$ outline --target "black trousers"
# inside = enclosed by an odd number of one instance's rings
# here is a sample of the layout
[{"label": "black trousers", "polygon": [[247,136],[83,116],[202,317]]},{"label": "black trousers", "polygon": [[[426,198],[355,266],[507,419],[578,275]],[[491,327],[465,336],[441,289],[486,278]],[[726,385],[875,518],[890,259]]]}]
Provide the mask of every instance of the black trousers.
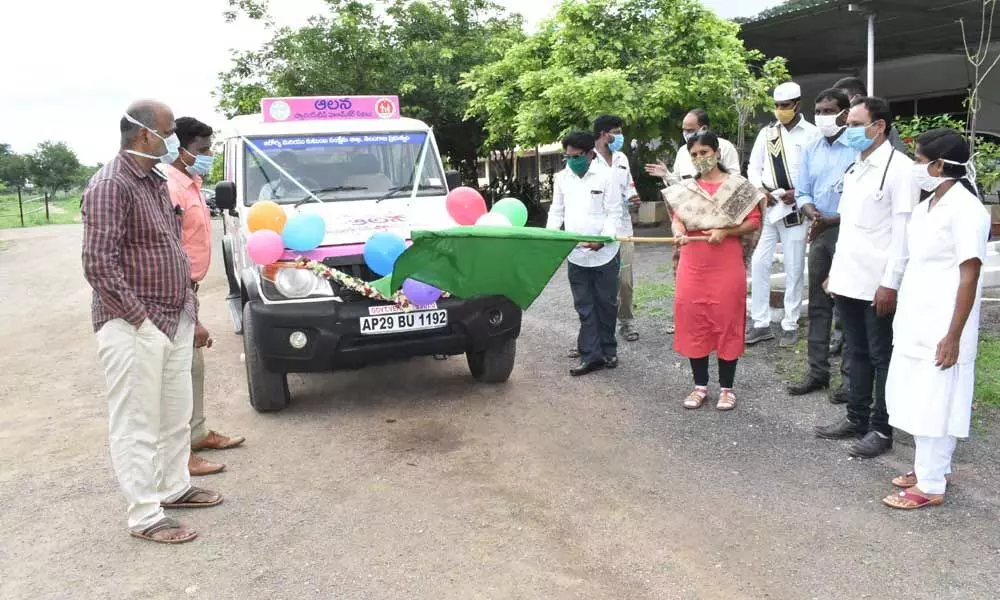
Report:
[{"label": "black trousers", "polygon": [[837,296],[836,303],[840,313],[845,341],[844,353],[850,352],[851,372],[851,382],[847,413],[850,420],[886,436],[892,436],[885,400],[885,386],[892,350],[892,316],[878,317],[870,301]]},{"label": "black trousers", "polygon": [[[808,289],[809,293],[808,320],[809,324],[808,337],[808,357],[810,378],[829,383],[831,377],[830,352],[831,331],[834,323],[835,304],[833,299],[823,290],[822,285],[829,275],[839,233],[839,226],[824,231],[811,243],[808,258]],[[845,347],[842,353],[841,373],[845,387],[849,384],[850,365],[849,352]]]},{"label": "black trousers", "polygon": [[606,360],[617,356],[617,342],[615,331],[618,309],[620,254],[606,264],[596,267],[582,267],[572,263],[568,263],[568,275],[575,308],[580,318],[580,328],[578,336],[578,346],[582,362],[589,364]]}]

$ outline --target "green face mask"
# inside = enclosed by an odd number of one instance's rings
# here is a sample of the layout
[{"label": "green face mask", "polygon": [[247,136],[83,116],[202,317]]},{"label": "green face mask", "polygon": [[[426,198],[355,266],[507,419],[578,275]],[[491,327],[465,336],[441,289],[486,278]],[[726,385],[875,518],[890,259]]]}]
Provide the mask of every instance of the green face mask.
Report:
[{"label": "green face mask", "polygon": [[582,178],[587,172],[590,166],[590,158],[585,154],[580,155],[567,158],[567,165],[577,176]]}]

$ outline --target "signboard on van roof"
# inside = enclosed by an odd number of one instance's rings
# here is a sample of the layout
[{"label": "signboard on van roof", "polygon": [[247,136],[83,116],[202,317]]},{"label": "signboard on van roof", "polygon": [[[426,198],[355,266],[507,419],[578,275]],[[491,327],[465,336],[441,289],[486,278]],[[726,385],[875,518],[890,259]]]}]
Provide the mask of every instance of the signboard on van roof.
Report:
[{"label": "signboard on van roof", "polygon": [[399,101],[397,96],[315,96],[313,97],[299,97],[265,98],[261,100],[261,109],[264,122],[270,123],[305,121],[372,119],[400,119]]}]

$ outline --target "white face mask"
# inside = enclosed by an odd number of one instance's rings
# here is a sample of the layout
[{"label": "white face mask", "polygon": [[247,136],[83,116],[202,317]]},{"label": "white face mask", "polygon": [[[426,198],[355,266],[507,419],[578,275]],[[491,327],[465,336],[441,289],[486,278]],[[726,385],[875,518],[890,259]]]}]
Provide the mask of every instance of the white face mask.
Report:
[{"label": "white face mask", "polygon": [[838,125],[837,120],[844,111],[835,115],[815,115],[815,124],[824,137],[833,137],[843,130],[844,126]]},{"label": "white face mask", "polygon": [[176,133],[165,138],[158,133],[153,129],[135,119],[126,113],[123,117],[128,121],[149,131],[164,142],[164,154],[157,156],[143,153],[133,150],[126,150],[126,152],[134,155],[159,161],[165,164],[170,164],[177,160],[179,155],[180,145],[179,139]]},{"label": "white face mask", "polygon": [[913,168],[913,176],[916,183],[923,191],[932,192],[938,188],[943,183],[953,178],[937,177],[930,175],[929,170],[930,163],[914,163]]},{"label": "white face mask", "polygon": [[696,135],[700,135],[705,133],[709,130],[703,126],[699,130],[691,132],[692,131],[686,131],[682,130],[682,136],[685,143],[689,142],[691,138],[695,137]]}]

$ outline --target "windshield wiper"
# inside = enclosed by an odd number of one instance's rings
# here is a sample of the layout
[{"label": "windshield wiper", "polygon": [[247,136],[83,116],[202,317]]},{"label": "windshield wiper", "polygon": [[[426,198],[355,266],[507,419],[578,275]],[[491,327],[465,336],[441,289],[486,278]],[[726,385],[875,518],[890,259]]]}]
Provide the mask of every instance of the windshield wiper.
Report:
[{"label": "windshield wiper", "polygon": [[[310,189],[309,191],[314,194],[321,193],[341,191],[359,191],[369,189],[367,186],[351,186],[339,185],[337,186],[333,186],[316,189]],[[310,196],[297,202],[294,206],[297,207],[307,202],[314,201]]]},{"label": "windshield wiper", "polygon": [[[376,200],[377,203],[394,196],[399,192],[409,190],[413,188],[413,184],[408,184],[406,185],[393,187],[385,194]],[[424,185],[419,189],[444,189],[444,185]]]}]

